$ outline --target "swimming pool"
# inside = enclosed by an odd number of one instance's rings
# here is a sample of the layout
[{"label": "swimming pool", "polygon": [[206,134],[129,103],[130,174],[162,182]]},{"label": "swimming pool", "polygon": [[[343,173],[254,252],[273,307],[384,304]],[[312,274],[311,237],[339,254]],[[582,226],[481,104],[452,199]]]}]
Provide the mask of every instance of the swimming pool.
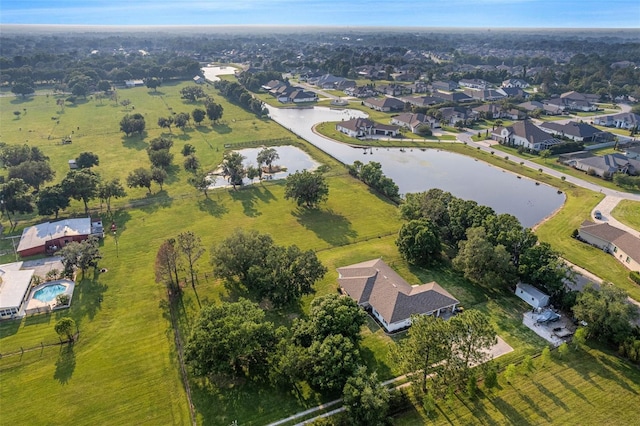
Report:
[{"label": "swimming pool", "polygon": [[49,302],[53,300],[60,294],[64,293],[67,288],[65,285],[59,284],[51,284],[53,285],[48,285],[38,290],[33,294],[33,298],[38,300],[42,302]]}]

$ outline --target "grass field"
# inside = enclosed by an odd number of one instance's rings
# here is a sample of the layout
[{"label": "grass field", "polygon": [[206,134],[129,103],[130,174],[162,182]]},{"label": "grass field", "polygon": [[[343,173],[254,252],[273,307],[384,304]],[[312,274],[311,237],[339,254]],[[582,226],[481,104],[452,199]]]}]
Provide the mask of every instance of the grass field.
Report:
[{"label": "grass field", "polygon": [[629,200],[621,200],[617,206],[613,209],[612,214],[616,219],[625,224],[637,230],[640,230],[640,202]]},{"label": "grass field", "polygon": [[[103,273],[90,273],[78,283],[70,310],[0,324],[0,407],[12,407],[1,412],[0,424],[189,424],[189,409],[180,376],[165,289],[154,282],[153,267],[156,251],[162,241],[188,229],[197,232],[207,250],[238,227],[269,233],[277,243],[315,250],[330,271],[316,287],[316,295],[303,298],[299,306],[286,312],[269,312],[268,317],[280,326],[305,313],[314,296],[336,292],[337,267],[381,256],[413,284],[436,280],[454,294],[467,308],[474,307],[487,313],[503,338],[516,350],[505,357],[505,362],[539,351],[544,343],[520,323],[525,304],[512,296],[475,287],[448,268],[412,269],[400,259],[393,241],[400,224],[396,206],[348,175],[344,167],[271,121],[260,120],[224,100],[211,88],[205,88],[225,109],[221,123],[164,132],[156,125],[158,117],[190,110],[200,105],[182,102],[178,91],[188,82],[161,86],[156,93],[145,88],[119,90],[119,99],[130,99],[135,109],[146,117],[147,129],[144,137],[124,138],[117,123],[128,111],[110,101],[87,100],[59,111],[53,95],[22,99],[0,98],[2,111],[28,109],[18,120],[11,114],[0,114],[3,142],[36,144],[49,156],[59,182],[67,172],[67,161],[84,151],[92,151],[101,157],[97,170],[105,179],[120,178],[123,182],[131,169],[150,166],[145,149],[152,137],[173,135],[175,160],[165,190],[148,195],[144,189],[130,190],[127,199],[112,202],[119,238],[108,235],[101,245]],[[227,146],[243,147],[285,137],[329,167],[327,176],[330,189],[329,200],[317,211],[299,210],[291,200],[284,200],[283,182],[268,182],[239,190],[215,190],[206,198],[188,185],[179,152],[184,143],[195,144],[197,156],[208,171],[218,165]],[[248,381],[207,381],[190,378],[198,424],[227,425],[236,419],[241,424],[264,424],[321,402],[324,398],[303,385],[299,394],[276,391],[265,384]],[[603,278],[617,280],[616,268],[598,257],[585,257],[587,248],[566,237],[601,195],[581,190],[508,161],[460,144],[430,142],[423,146],[449,149],[555,185],[568,194],[567,208],[540,228],[540,236],[560,248],[568,239],[567,256],[571,261],[602,263]],[[176,307],[179,330],[185,335],[201,305],[236,299],[241,294],[209,276],[208,251],[199,262],[199,280],[195,291],[188,286]],[[366,364],[387,379],[397,374],[387,357],[389,347],[397,337],[386,336],[372,321],[363,328],[362,354]],[[57,340],[53,327],[58,318],[69,315],[79,324],[80,340],[71,347],[39,347]],[[24,226],[42,218],[21,215],[17,234]],[[84,214],[81,204],[76,201],[64,216]],[[71,145],[59,145],[61,137],[72,135]],[[92,215],[101,214],[98,202],[91,202]],[[1,261],[14,261],[13,254],[5,254]],[[103,213],[106,223],[113,219]],[[37,348],[22,354],[21,349]]]},{"label": "grass field", "polygon": [[629,425],[637,423],[637,402],[640,392],[640,370],[635,366],[597,349],[572,351],[563,359],[554,352],[548,365],[541,366],[538,359],[534,364],[536,368],[527,375],[521,374],[510,384],[501,377],[497,388],[488,391],[482,386],[477,398],[471,400],[463,395],[457,395],[451,400],[438,401],[436,411],[429,416],[420,409],[415,409],[395,418],[393,424],[401,426],[434,425],[446,424],[451,425],[481,424],[498,425],[536,425],[545,424],[584,425],[588,424]]}]

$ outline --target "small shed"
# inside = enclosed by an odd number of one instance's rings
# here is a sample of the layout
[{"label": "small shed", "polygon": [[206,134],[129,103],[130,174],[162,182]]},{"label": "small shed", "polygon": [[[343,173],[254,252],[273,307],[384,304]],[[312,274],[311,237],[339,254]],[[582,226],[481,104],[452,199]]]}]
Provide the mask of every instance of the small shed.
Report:
[{"label": "small shed", "polygon": [[526,302],[534,308],[541,308],[546,307],[549,303],[549,296],[538,289],[528,284],[522,283],[518,283],[515,292],[517,296]]},{"label": "small shed", "polygon": [[74,169],[78,169],[78,166],[75,159],[70,159],[72,160],[68,160],[69,169],[73,170]]}]

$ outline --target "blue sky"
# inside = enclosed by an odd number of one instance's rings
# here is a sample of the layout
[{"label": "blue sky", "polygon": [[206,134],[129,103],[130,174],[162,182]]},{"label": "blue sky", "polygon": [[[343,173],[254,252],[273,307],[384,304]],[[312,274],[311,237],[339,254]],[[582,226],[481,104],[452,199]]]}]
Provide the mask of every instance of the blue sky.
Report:
[{"label": "blue sky", "polygon": [[191,0],[0,0],[0,24],[129,25],[271,25],[372,26],[515,28],[519,27],[538,28],[640,28],[640,0],[385,0]]}]

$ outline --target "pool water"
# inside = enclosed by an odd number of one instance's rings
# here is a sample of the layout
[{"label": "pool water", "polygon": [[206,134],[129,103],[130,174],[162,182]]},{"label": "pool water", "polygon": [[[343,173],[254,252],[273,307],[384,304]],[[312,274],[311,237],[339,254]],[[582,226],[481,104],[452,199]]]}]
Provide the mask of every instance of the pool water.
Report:
[{"label": "pool water", "polygon": [[49,302],[53,300],[60,294],[64,293],[66,290],[66,286],[59,284],[52,284],[54,285],[49,285],[42,288],[38,290],[34,293],[33,298],[38,300],[42,302]]}]

